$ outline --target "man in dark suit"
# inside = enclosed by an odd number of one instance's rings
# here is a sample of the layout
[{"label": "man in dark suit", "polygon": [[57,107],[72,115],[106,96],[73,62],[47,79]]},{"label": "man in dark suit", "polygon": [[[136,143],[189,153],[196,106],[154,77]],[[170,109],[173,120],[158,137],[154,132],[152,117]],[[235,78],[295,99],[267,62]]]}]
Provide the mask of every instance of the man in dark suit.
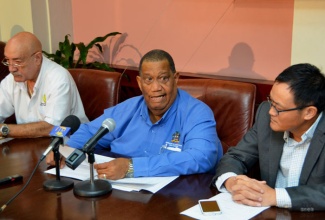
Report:
[{"label": "man in dark suit", "polygon": [[[231,193],[234,201],[243,204],[251,206],[275,206],[303,211],[325,210],[325,117],[324,113],[325,105],[325,78],[318,68],[310,64],[297,64],[286,69],[277,77],[268,97],[268,102],[263,102],[257,110],[255,124],[235,147],[230,148],[222,158],[217,167],[216,174],[213,180],[213,185],[217,187],[219,191],[223,192],[227,191]],[[246,176],[247,172],[259,162],[261,181]]]}]

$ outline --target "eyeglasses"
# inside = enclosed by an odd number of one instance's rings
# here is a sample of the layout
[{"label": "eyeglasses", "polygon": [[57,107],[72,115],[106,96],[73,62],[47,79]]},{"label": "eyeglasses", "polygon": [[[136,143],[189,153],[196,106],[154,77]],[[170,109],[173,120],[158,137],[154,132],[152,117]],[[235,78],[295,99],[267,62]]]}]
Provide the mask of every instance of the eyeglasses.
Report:
[{"label": "eyeglasses", "polygon": [[278,116],[281,112],[295,111],[293,110],[300,110],[304,108],[308,107],[310,106],[304,106],[293,108],[281,110],[278,110],[273,103],[275,102],[269,97],[271,96],[267,96],[267,100],[270,105],[271,108],[272,106],[275,110]]},{"label": "eyeglasses", "polygon": [[23,66],[26,65],[27,61],[37,53],[40,51],[37,51],[35,52],[28,57],[25,61],[17,61],[14,63],[9,63],[8,59],[6,58],[5,57],[2,61],[2,64],[9,67],[10,66],[15,67],[13,68],[18,68]]}]

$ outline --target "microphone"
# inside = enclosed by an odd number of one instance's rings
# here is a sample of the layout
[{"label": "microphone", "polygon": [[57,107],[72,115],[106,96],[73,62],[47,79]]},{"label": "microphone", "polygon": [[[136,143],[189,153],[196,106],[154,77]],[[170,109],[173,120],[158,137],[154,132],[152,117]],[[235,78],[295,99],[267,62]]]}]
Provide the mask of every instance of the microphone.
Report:
[{"label": "microphone", "polygon": [[100,179],[94,179],[94,167],[95,157],[93,149],[95,145],[98,141],[102,137],[109,132],[112,132],[115,128],[115,121],[110,118],[105,119],[102,125],[94,136],[83,146],[82,151],[76,149],[66,160],[66,165],[72,169],[74,169],[80,165],[85,158],[85,153],[89,154],[88,155],[88,159],[90,171],[90,180],[87,180],[77,183],[74,188],[74,194],[78,196],[91,197],[104,195],[108,193],[112,190],[112,185],[108,181]]},{"label": "microphone", "polygon": [[80,121],[79,118],[73,115],[71,115],[66,117],[63,121],[60,126],[55,126],[52,130],[50,134],[53,138],[52,142],[44,153],[40,161],[41,162],[51,150],[54,152],[54,158],[56,166],[56,179],[51,179],[47,180],[43,183],[43,187],[44,189],[49,191],[58,190],[64,190],[73,187],[74,183],[72,180],[61,180],[60,177],[60,160],[59,145],[64,143],[63,142],[63,138],[69,134],[69,133],[73,133],[78,129],[80,125]]},{"label": "microphone", "polygon": [[103,121],[102,125],[95,135],[83,146],[83,151],[86,152],[87,152],[92,149],[97,142],[106,134],[109,132],[112,132],[115,128],[116,124],[114,120],[110,118],[108,118]]},{"label": "microphone", "polygon": [[84,153],[88,153],[103,136],[109,132],[112,132],[115,128],[116,124],[114,120],[110,118],[108,118],[103,121],[102,125],[95,135],[90,139],[88,141],[83,147],[81,152],[79,149],[75,149],[66,159],[66,165],[70,168],[74,170],[84,161],[86,157]]},{"label": "microphone", "polygon": [[66,135],[72,134],[78,129],[80,125],[80,121],[78,117],[74,115],[68,115],[63,121],[60,126],[53,126],[55,127],[51,130],[50,134],[53,138],[53,139],[49,146],[45,151],[42,156],[41,161],[45,158],[48,153],[55,147],[61,144],[63,144],[63,137],[68,136]]}]

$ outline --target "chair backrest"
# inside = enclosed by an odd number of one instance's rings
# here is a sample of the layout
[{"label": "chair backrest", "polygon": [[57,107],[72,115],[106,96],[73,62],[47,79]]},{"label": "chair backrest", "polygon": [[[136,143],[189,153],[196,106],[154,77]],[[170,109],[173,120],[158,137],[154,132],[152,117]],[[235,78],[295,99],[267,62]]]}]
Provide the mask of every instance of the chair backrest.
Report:
[{"label": "chair backrest", "polygon": [[190,93],[193,97],[197,98],[207,104],[212,109],[217,125],[216,129],[222,144],[224,153],[227,152],[228,148],[237,144],[252,125],[254,120],[255,99],[256,93],[256,85],[248,83],[231,81],[212,79],[178,79],[178,87]]},{"label": "chair backrest", "polygon": [[119,101],[119,97],[121,77],[121,73],[115,72],[110,72],[102,70],[86,69],[77,68],[75,69],[69,69],[69,73],[70,72],[76,84],[82,100],[84,106],[85,112],[89,120],[93,120],[103,114],[104,109],[116,105]]},{"label": "chair backrest", "polygon": [[2,64],[2,62],[1,62],[4,58],[4,49],[6,44],[5,43],[5,42],[0,41],[0,83],[4,77],[5,78],[8,75],[9,71],[8,67]]}]

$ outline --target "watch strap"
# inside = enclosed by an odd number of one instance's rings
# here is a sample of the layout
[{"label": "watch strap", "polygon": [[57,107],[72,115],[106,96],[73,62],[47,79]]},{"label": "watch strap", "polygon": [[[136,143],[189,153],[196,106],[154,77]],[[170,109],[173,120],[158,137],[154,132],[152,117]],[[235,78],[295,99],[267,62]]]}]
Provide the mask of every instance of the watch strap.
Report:
[{"label": "watch strap", "polygon": [[134,172],[133,163],[132,159],[129,159],[129,167],[127,173],[126,172],[125,178],[133,178],[134,176]]}]

